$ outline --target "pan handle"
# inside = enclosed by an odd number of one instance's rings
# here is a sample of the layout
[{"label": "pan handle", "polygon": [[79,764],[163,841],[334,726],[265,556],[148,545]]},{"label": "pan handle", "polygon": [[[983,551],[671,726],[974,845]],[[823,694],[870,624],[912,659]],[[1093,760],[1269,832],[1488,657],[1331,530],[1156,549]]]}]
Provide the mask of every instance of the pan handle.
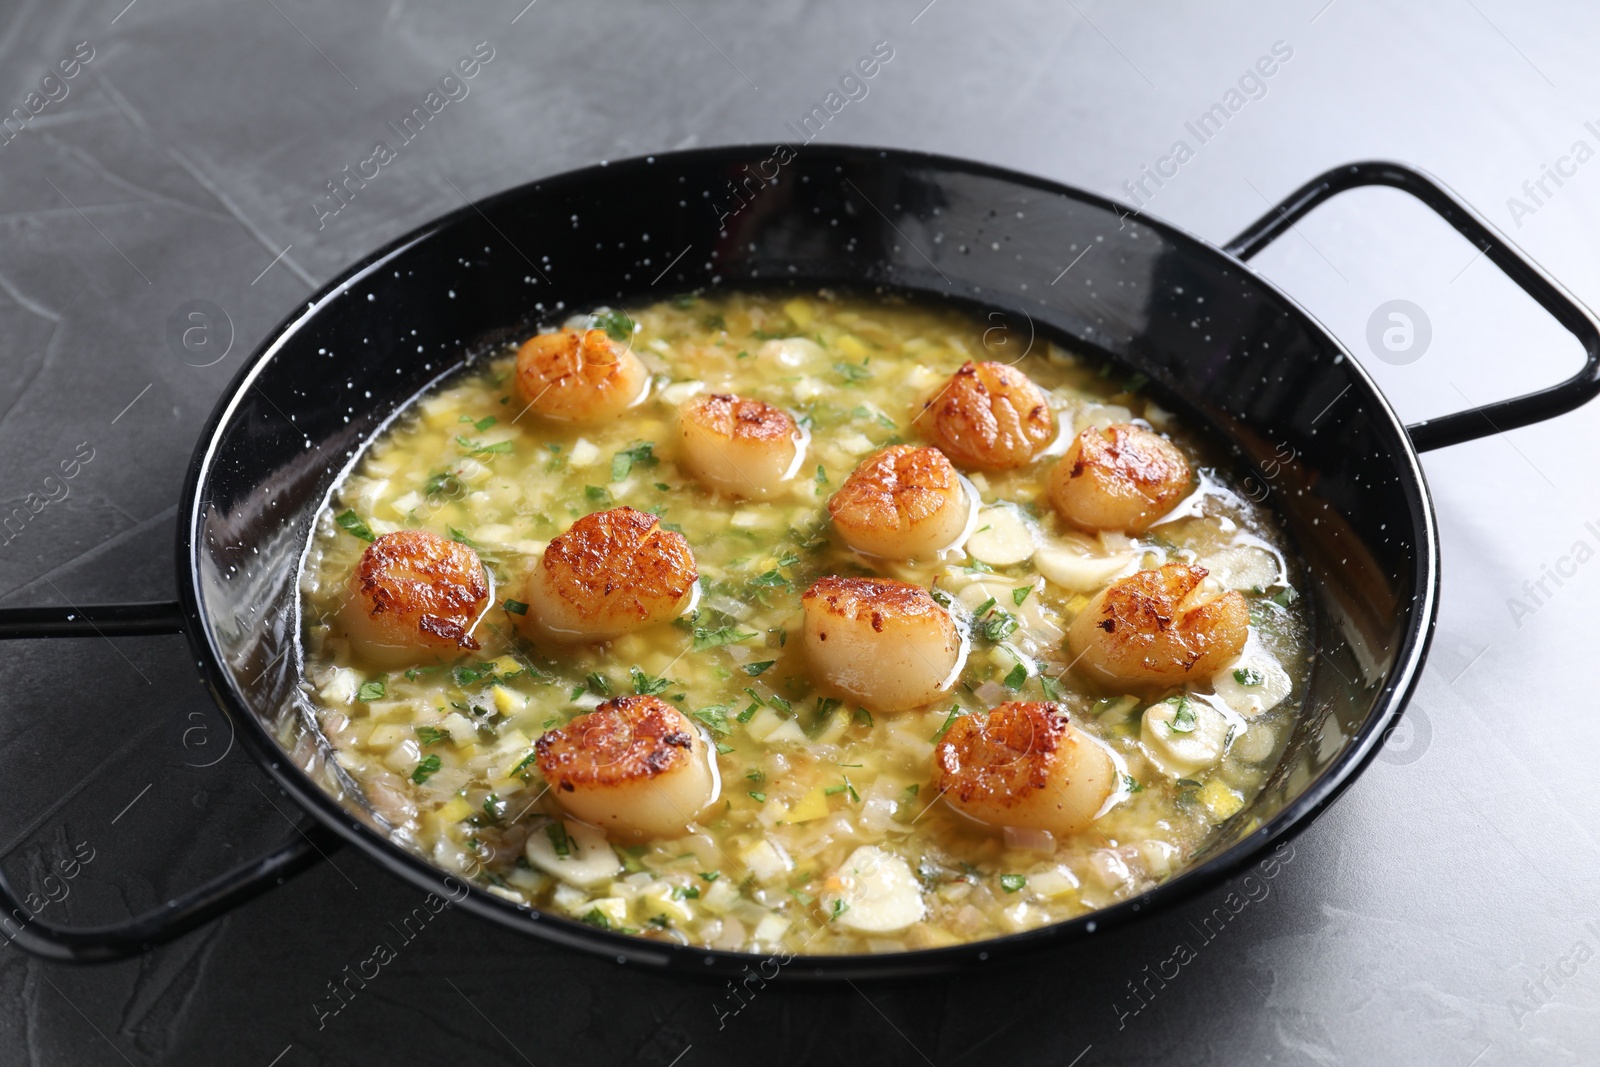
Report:
[{"label": "pan handle", "polygon": [[1579,340],[1585,352],[1585,363],[1577,373],[1562,382],[1528,394],[1413,424],[1406,428],[1416,449],[1422,451],[1472,440],[1558,416],[1579,407],[1600,394],[1600,321],[1499,231],[1435,177],[1395,162],[1369,161],[1334,168],[1303,185],[1223,247],[1226,252],[1247,261],[1285,233],[1309,211],[1343,191],[1368,186],[1388,186],[1405,191],[1430,208],[1467,239]]},{"label": "pan handle", "polygon": [[[340,838],[319,824],[301,831],[297,838],[275,851],[242,864],[195,889],[152,910],[119,923],[90,927],[66,927],[42,920],[29,909],[0,870],[0,935],[17,947],[39,957],[70,962],[105,962],[129,957],[176,938],[226,912],[301,871],[340,845]],[[32,607],[0,609],[0,640],[69,637],[147,636],[183,633],[183,618],[179,603],[136,603],[77,607]]]}]

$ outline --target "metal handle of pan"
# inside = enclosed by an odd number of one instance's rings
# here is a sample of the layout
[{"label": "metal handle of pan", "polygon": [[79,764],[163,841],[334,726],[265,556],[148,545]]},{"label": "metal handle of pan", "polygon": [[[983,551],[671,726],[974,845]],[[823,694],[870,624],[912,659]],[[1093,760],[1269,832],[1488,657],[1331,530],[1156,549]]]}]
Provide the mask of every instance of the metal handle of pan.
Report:
[{"label": "metal handle of pan", "polygon": [[[335,834],[318,825],[305,829],[298,838],[273,852],[237,866],[218,877],[157,908],[118,923],[89,927],[69,927],[43,921],[29,909],[0,870],[0,934],[13,945],[40,957],[72,962],[104,962],[128,957],[175,938],[223,914],[311,865],[341,843]],[[33,607],[0,609],[0,640],[75,637],[151,636],[183,633],[183,616],[177,603],[136,603],[77,607]]]},{"label": "metal handle of pan", "polygon": [[1569,379],[1537,391],[1407,426],[1414,447],[1422,451],[1468,441],[1559,416],[1600,395],[1600,320],[1443,183],[1421,171],[1395,162],[1369,161],[1338,167],[1319,176],[1300,187],[1224,246],[1226,252],[1247,261],[1282,235],[1311,210],[1340,193],[1360,187],[1387,186],[1405,191],[1436,212],[1577,338],[1586,354],[1583,367]]}]

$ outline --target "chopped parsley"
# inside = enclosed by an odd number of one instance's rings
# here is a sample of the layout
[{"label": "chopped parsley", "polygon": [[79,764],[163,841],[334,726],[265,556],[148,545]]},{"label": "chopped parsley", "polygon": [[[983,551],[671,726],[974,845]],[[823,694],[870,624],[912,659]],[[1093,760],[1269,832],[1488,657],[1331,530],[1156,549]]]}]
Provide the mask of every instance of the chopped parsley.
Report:
[{"label": "chopped parsley", "polygon": [[772,569],[750,580],[750,585],[760,587],[787,587],[790,583],[789,579],[776,569]]},{"label": "chopped parsley", "polygon": [[991,642],[998,643],[1010,636],[1019,626],[1018,620],[1009,613],[994,607],[995,601],[991,597],[979,611],[976,629],[979,635]]},{"label": "chopped parsley", "polygon": [[570,856],[572,851],[572,842],[565,828],[564,824],[558,821],[553,821],[546,826],[546,833],[551,845],[552,849],[559,858],[566,858]]},{"label": "chopped parsley", "polygon": [[602,486],[586,485],[584,491],[586,500],[595,504],[608,506],[614,502],[614,498],[609,490]]},{"label": "chopped parsley", "polygon": [[449,734],[444,730],[430,726],[416,726],[415,732],[423,747],[429,747],[440,744],[449,739]]},{"label": "chopped parsley", "polygon": [[410,776],[413,783],[420,785],[424,783],[441,769],[442,762],[438,754],[430,754],[420,761]]},{"label": "chopped parsley", "polygon": [[730,626],[715,629],[694,628],[692,650],[698,652],[749,639],[758,635],[753,632],[745,631],[736,626]]},{"label": "chopped parsley", "polygon": [[1130,794],[1137,793],[1143,791],[1143,785],[1130,775],[1121,773],[1120,777],[1126,791]]},{"label": "chopped parsley", "polygon": [[612,930],[612,923],[597,907],[592,909],[583,916],[580,921],[603,930]]},{"label": "chopped parsley", "polygon": [[741,669],[747,674],[752,677],[759,676],[775,664],[775,660],[768,660],[744,664]]},{"label": "chopped parsley", "polygon": [[942,725],[931,739],[932,743],[936,744],[943,740],[953,722],[961,715],[961,707],[957,704],[953,704],[950,709]]},{"label": "chopped parsley", "polygon": [[1064,694],[1059,682],[1055,678],[1040,674],[1039,679],[1041,687],[1047,700],[1054,702],[1059,702]]},{"label": "chopped parsley", "polygon": [[1014,692],[1020,690],[1030,675],[1025,664],[1018,662],[1005,677],[1002,683],[1006,688]]},{"label": "chopped parsley", "polygon": [[1186,696],[1178,696],[1174,705],[1175,709],[1170,724],[1170,730],[1175,733],[1192,733],[1197,727],[1197,717],[1193,706]]},{"label": "chopped parsley", "polygon": [[513,599],[507,599],[503,606],[506,613],[522,616],[526,615],[529,604]]},{"label": "chopped parsley", "polygon": [[661,693],[671,684],[671,680],[664,677],[653,677],[647,674],[637,666],[631,666],[630,673],[635,691],[638,695],[656,695]]},{"label": "chopped parsley", "polygon": [[640,440],[628,448],[614,453],[611,464],[611,481],[616,482],[625,479],[634,467],[653,467],[660,462],[653,452],[654,442]]},{"label": "chopped parsley", "polygon": [[488,445],[473,441],[461,435],[457,435],[455,440],[458,445],[469,453],[475,455],[509,454],[513,452],[513,444],[509,441],[503,441]]},{"label": "chopped parsley", "polygon": [[824,466],[820,464],[816,467],[815,477],[815,481],[818,486],[823,486],[829,484],[829,480]]},{"label": "chopped parsley", "polygon": [[720,877],[720,871],[703,871],[698,874],[703,880],[709,883],[714,882]]},{"label": "chopped parsley", "polygon": [[464,423],[468,423],[473,425],[477,431],[481,432],[485,431],[497,423],[497,418],[494,416],[488,416],[479,420],[473,420],[469,415],[461,415],[458,421]]},{"label": "chopped parsley", "polygon": [[713,705],[693,711],[693,717],[705,725],[717,735],[726,735],[731,732],[726,716],[726,707],[721,705]]},{"label": "chopped parsley", "polygon": [[385,682],[381,679],[366,681],[358,688],[357,699],[364,703],[370,703],[384,698],[386,694]]},{"label": "chopped parsley", "polygon": [[363,540],[370,542],[376,541],[376,537],[370,528],[356,513],[353,509],[347,509],[335,517],[336,524],[349,533]]},{"label": "chopped parsley", "polygon": [[767,798],[765,792],[751,791],[747,794],[759,803],[765,803]]},{"label": "chopped parsley", "polygon": [[1034,585],[1016,587],[1012,591],[1012,598],[1015,606],[1021,606],[1027,598],[1034,590]]},{"label": "chopped parsley", "polygon": [[595,695],[604,697],[611,695],[612,691],[610,680],[597,670],[588,674],[585,679],[585,687]]},{"label": "chopped parsley", "polygon": [[1263,683],[1264,677],[1260,672],[1250,667],[1236,668],[1232,673],[1236,682],[1242,686],[1258,686]]},{"label": "chopped parsley", "polygon": [[841,361],[833,364],[833,370],[842,377],[847,385],[860,383],[871,379],[873,374],[866,366],[865,359],[861,365]]},{"label": "chopped parsley", "polygon": [[620,342],[630,339],[635,331],[635,323],[626,312],[619,310],[611,310],[592,315],[590,317],[595,327],[603,329],[612,340]]},{"label": "chopped parsley", "polygon": [[1006,893],[1016,893],[1025,887],[1027,883],[1027,878],[1019,874],[1004,874],[999,877],[999,883]]}]

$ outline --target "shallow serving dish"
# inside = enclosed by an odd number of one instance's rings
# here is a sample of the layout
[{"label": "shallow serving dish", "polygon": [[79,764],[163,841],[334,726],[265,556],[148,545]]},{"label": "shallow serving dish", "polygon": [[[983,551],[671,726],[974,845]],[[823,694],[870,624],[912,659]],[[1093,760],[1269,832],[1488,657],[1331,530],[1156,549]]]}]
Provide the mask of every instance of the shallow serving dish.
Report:
[{"label": "shallow serving dish", "polygon": [[[558,313],[703,289],[784,286],[909,293],[979,309],[1017,338],[1046,337],[1149,377],[1151,393],[1195,430],[1212,436],[1250,492],[1275,508],[1302,556],[1317,651],[1298,726],[1266,786],[1182,872],[1143,894],[1095,913],[1024,933],[960,946],[883,955],[794,957],[783,972],[800,978],[896,975],[962,967],[1090,935],[1203,891],[1304,826],[1363,769],[1404,707],[1425,657],[1438,601],[1438,542],[1417,451],[1510,429],[1575,408],[1600,391],[1600,329],[1592,315],[1437,182],[1400,165],[1374,162],[1336,169],[1304,186],[1223,250],[1080,190],[980,164],[908,152],[822,147],[713,149],[623,161],[535,182],[459,210],[391,244],[336,279],[270,334],[245,364],[202,432],[181,501],[177,565],[181,603],[0,611],[0,638],[186,632],[216,698],[255,757],[322,829],[154,911],[113,927],[72,930],[40,921],[0,882],[5,934],[25,949],[55,958],[90,960],[122,957],[183,933],[310,863],[334,840],[350,841],[396,874],[510,928],[642,965],[714,974],[742,970],[757,956],[648,942],[514,904],[464,884],[381,835],[356,805],[341,802],[316,767],[274,740],[298,693],[298,565],[317,510],[352,457],[405,404],[468,355],[494,347]],[[1580,339],[1587,362],[1574,378],[1538,393],[1406,428],[1337,339],[1244,263],[1322,200],[1348,188],[1377,184],[1405,189],[1435,209]]]}]

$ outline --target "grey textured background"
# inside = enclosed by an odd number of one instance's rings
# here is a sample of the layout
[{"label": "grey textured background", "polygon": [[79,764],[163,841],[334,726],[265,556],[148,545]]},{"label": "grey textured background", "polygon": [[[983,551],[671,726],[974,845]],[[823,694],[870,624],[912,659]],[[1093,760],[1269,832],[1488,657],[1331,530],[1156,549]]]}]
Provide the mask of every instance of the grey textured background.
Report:
[{"label": "grey textured background", "polygon": [[[921,148],[988,160],[1115,195],[1279,40],[1294,55],[1152,200],[1148,210],[1219,242],[1324,167],[1374,155],[1406,159],[1438,173],[1589,304],[1600,303],[1600,160],[1590,160],[1519,218],[1506,202],[1581,139],[1598,150],[1600,10],[1577,2],[1301,0],[1199,6],[905,0],[737,5],[498,0],[471,3],[143,0],[10,2],[0,23],[0,113],[20,106],[50,67],[88,40],[95,57],[0,153],[0,512],[18,506],[83,441],[95,457],[0,553],[0,604],[170,599],[175,498],[199,425],[253,343],[319,282],[381,243],[473,197],[585,163],[680,147],[778,139],[878,40],[896,51],[869,91],[828,125],[827,140]],[[440,916],[339,1014],[317,1021],[326,983],[366,955],[419,896],[348,851],[225,919],[141,960],[87,970],[41,963],[0,947],[0,1061],[6,1064],[811,1063],[1576,1063],[1600,1060],[1600,911],[1593,756],[1599,721],[1589,687],[1600,542],[1600,408],[1426,457],[1445,547],[1443,605],[1434,652],[1402,735],[1327,815],[1302,836],[1269,887],[1135,1014],[1127,983],[1146,978],[1222,896],[1025,968],[922,983],[766,990],[718,1029],[719,989],[662,979],[516,938],[453,911]],[[194,680],[181,639],[13,645],[0,670],[0,843],[11,878],[26,887],[81,843],[94,852],[47,917],[102,922],[155,903],[293,831]],[[1400,194],[1372,190],[1324,208],[1257,261],[1368,362],[1404,417],[1425,417],[1554,380],[1577,365],[1577,346],[1447,228]],[[310,202],[480,40],[496,57],[399,157],[320,230]],[[214,301],[232,321],[233,350],[212,367],[191,367],[167,345],[167,318],[192,299]],[[1433,324],[1429,351],[1403,367],[1373,360],[1364,340],[1372,311],[1391,298],[1416,302]],[[1559,564],[1571,573],[1533,601],[1524,586]]]}]

